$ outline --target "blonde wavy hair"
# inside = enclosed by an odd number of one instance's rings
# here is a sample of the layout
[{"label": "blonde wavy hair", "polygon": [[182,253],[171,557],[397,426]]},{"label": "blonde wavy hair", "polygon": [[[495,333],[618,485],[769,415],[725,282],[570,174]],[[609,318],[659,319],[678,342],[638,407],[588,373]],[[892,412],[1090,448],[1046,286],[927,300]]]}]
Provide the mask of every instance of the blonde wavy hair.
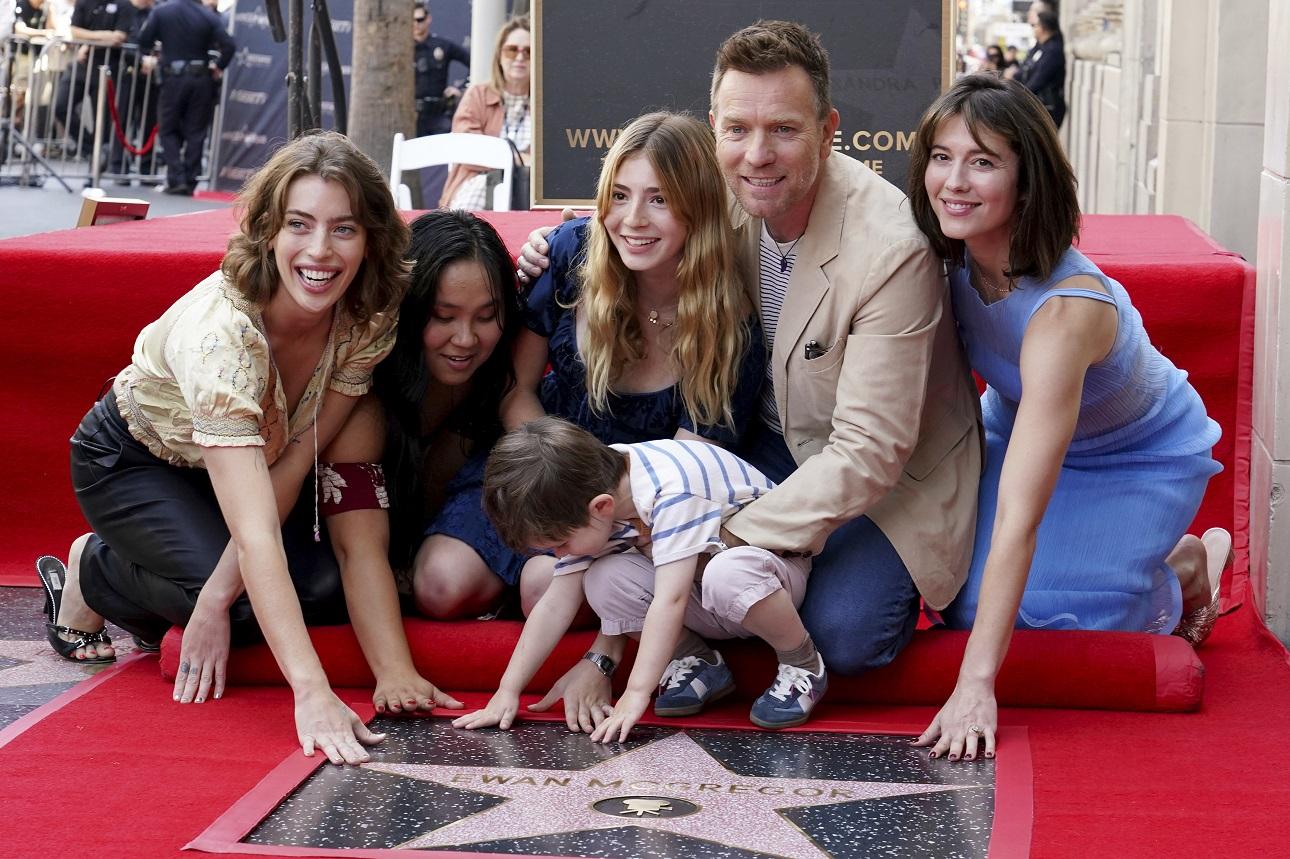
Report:
[{"label": "blonde wavy hair", "polygon": [[677,271],[678,303],[669,362],[678,380],[683,404],[695,425],[734,425],[731,400],[749,338],[747,278],[738,256],[728,209],[727,190],[717,161],[710,127],[686,115],[658,111],[637,118],[621,131],[605,157],[598,182],[596,212],[591,222],[585,258],[579,270],[581,290],[576,302],[586,322],[586,338],[580,349],[586,366],[586,386],[592,408],[602,414],[608,410],[608,396],[623,368],[643,358],[646,346],[636,306],[636,284],[632,272],[624,265],[603,223],[603,214],[609,210],[614,181],[624,159],[643,152],[656,173],[669,210],[688,230]]}]

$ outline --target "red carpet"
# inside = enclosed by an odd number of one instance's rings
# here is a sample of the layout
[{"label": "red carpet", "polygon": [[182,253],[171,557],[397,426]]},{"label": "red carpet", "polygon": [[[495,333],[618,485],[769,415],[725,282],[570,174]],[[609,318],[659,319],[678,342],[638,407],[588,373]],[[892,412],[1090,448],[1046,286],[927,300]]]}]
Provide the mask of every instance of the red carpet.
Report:
[{"label": "red carpet", "polygon": [[[1278,743],[1290,705],[1290,671],[1284,650],[1256,622],[1248,605],[1223,623],[1202,653],[1208,671],[1206,700],[1199,713],[1170,715],[1010,708],[1001,711],[1001,724],[1027,727],[1033,759],[1034,820],[1033,857],[1140,856],[1283,857],[1290,842],[1290,776]],[[198,706],[173,704],[150,658],[122,668],[118,675],[35,724],[0,750],[5,777],[0,782],[0,856],[174,856],[293,750],[289,692],[279,687],[238,687],[222,701]],[[834,706],[826,699],[819,712],[821,723],[848,720],[858,731],[874,725],[922,726],[934,711],[929,707]],[[741,719],[745,702],[723,707],[713,715]],[[367,702],[368,691],[352,690],[342,696],[353,703]],[[483,693],[462,693],[468,704],[483,704]]]}]

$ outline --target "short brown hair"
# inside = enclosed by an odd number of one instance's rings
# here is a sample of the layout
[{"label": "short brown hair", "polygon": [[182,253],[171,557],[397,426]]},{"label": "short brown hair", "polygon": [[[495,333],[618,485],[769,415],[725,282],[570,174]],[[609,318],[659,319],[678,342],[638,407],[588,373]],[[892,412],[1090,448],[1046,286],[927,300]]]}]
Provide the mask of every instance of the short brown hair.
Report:
[{"label": "short brown hair", "polygon": [[[502,65],[504,43],[511,33],[517,30],[523,30],[531,33],[530,23],[527,15],[522,15],[510,19],[500,28],[495,41],[493,60],[490,69],[490,81],[493,87],[499,94],[505,91],[505,77]],[[532,68],[532,62],[533,54],[530,52],[530,71]]]},{"label": "short brown hair", "polygon": [[774,20],[760,20],[731,35],[718,49],[711,82],[710,100],[715,110],[717,91],[726,72],[732,70],[755,75],[768,73],[794,66],[802,68],[810,79],[814,90],[818,118],[825,119],[832,107],[830,95],[830,69],[828,55],[817,35],[802,25],[794,22]]},{"label": "short brown hair", "polygon": [[313,175],[340,184],[347,192],[355,219],[364,227],[366,238],[364,259],[343,300],[353,321],[366,323],[374,314],[394,309],[406,288],[409,264],[403,260],[410,238],[410,230],[398,213],[387,181],[375,163],[343,135],[331,131],[302,136],[283,146],[243,186],[235,203],[240,211],[240,232],[231,238],[220,268],[229,282],[247,300],[262,308],[269,302],[280,282],[270,243],[283,227],[290,185],[299,177]]},{"label": "short brown hair", "polygon": [[1080,215],[1075,176],[1062,148],[1050,116],[1035,96],[1022,84],[986,73],[964,76],[926,110],[919,124],[911,151],[908,194],[914,218],[937,254],[959,266],[964,262],[964,241],[947,238],[940,229],[939,221],[925,187],[925,178],[938,127],[952,117],[960,116],[977,144],[986,150],[981,135],[986,130],[1003,138],[1017,159],[1017,199],[1009,251],[1009,269],[1012,275],[1046,278],[1078,236]]},{"label": "short brown hair", "polygon": [[586,430],[559,418],[547,416],[528,422],[502,437],[492,450],[486,464],[483,487],[483,507],[505,544],[521,552],[537,540],[560,539],[589,522],[589,504],[597,495],[614,492],[628,465],[626,456],[604,444]]}]

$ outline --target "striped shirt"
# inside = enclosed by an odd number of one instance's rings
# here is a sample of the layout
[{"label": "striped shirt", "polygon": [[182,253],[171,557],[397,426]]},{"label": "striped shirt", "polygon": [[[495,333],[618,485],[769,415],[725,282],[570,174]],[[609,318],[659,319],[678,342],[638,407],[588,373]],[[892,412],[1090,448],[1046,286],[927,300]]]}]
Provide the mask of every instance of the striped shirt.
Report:
[{"label": "striped shirt", "polygon": [[[632,444],[615,444],[610,447],[629,455],[629,487],[638,516],[651,530],[652,561],[656,566],[702,554],[724,550],[719,534],[722,523],[775,485],[751,465],[723,448],[702,442],[670,439]],[[632,549],[639,533],[630,523],[616,522],[609,541],[596,555],[568,556],[557,560],[555,575],[585,571],[595,559]]]},{"label": "striped shirt", "polygon": [[761,397],[761,416],[766,426],[777,433],[782,434],[773,382],[773,365],[771,359],[777,327],[796,256],[794,250],[797,241],[785,245],[778,243],[769,233],[763,221],[759,247],[759,282],[761,321],[767,351],[766,378]]}]

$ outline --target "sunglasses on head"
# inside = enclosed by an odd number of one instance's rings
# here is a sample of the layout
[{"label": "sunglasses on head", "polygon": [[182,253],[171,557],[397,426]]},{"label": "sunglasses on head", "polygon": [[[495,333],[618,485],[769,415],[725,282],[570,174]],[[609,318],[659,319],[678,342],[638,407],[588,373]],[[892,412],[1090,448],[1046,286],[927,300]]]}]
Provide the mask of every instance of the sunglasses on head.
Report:
[{"label": "sunglasses on head", "polygon": [[507,45],[502,48],[502,54],[508,58],[514,58],[520,55],[528,57],[532,52],[531,47],[524,47],[513,45]]}]

